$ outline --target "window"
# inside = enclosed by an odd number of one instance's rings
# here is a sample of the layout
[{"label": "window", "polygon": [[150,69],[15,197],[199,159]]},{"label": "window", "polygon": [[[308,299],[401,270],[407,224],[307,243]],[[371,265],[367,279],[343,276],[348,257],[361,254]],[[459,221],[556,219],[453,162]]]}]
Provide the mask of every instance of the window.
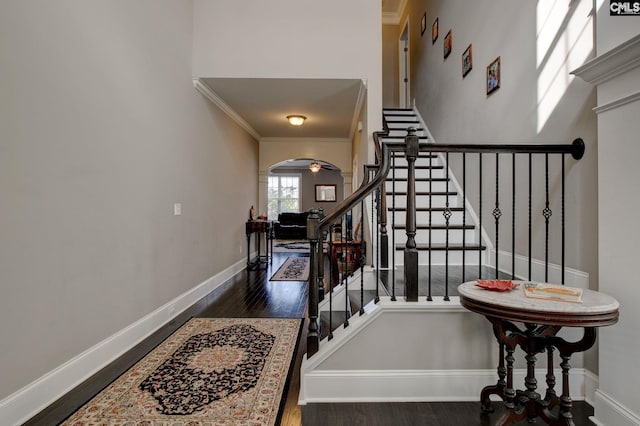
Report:
[{"label": "window", "polygon": [[286,212],[299,212],[300,206],[300,175],[274,175],[268,177],[268,218],[275,221],[279,213]]}]

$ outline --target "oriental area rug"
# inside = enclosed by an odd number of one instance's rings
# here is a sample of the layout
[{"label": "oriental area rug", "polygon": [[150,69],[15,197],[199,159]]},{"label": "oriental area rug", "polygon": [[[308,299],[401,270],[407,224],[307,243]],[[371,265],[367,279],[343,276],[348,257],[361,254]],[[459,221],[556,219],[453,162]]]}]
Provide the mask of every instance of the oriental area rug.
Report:
[{"label": "oriental area rug", "polygon": [[301,325],[301,319],[248,318],[193,318],[63,423],[63,425],[94,425],[109,426],[140,425],[203,426],[226,425],[275,425],[283,402],[283,395],[296,347]]},{"label": "oriental area rug", "polygon": [[310,265],[309,263],[310,257],[288,257],[276,272],[270,279],[270,281],[308,281]]}]

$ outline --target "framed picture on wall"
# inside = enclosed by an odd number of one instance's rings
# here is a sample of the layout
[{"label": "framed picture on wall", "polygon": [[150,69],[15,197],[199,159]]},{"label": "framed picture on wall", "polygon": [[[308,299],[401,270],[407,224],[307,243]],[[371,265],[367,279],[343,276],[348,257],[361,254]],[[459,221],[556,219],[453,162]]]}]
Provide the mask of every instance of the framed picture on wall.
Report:
[{"label": "framed picture on wall", "polygon": [[315,186],[315,202],[336,202],[336,184],[319,184]]},{"label": "framed picture on wall", "polygon": [[462,55],[462,74],[463,78],[471,71],[472,67],[472,46],[470,43],[469,45]]},{"label": "framed picture on wall", "polygon": [[449,30],[444,40],[444,56],[445,60],[450,54],[452,49],[452,30]]},{"label": "framed picture on wall", "polygon": [[432,25],[432,44],[434,44],[438,37],[438,18],[436,18]]},{"label": "framed picture on wall", "polygon": [[487,91],[487,95],[488,95],[496,90],[500,87],[501,70],[500,69],[500,57],[498,57],[487,66],[486,83]]}]

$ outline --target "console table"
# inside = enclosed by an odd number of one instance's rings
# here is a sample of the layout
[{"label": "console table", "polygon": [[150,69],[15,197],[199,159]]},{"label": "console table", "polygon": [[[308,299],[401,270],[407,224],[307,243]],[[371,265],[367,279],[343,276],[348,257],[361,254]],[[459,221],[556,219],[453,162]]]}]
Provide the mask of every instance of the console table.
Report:
[{"label": "console table", "polygon": [[[246,222],[247,252],[247,270],[254,270],[259,269],[261,265],[265,265],[271,261],[272,261],[273,241],[273,230],[274,226],[272,221],[259,221],[251,220]],[[250,243],[252,234],[256,234],[257,242],[258,246],[257,255],[253,261],[250,259],[251,247]],[[264,238],[265,246],[264,255],[261,249],[261,242]]]},{"label": "console table", "polygon": [[[529,298],[525,296],[522,286],[506,292],[489,291],[476,286],[474,281],[461,284],[458,288],[461,304],[469,310],[484,315],[492,324],[494,334],[498,340],[500,354],[497,384],[483,388],[480,396],[483,412],[491,412],[489,395],[496,395],[504,401],[504,411],[494,425],[510,425],[526,418],[531,422],[538,416],[551,425],[574,425],[572,418],[572,402],[569,391],[570,356],[575,353],[585,351],[595,344],[597,327],[612,325],[618,321],[619,303],[612,297],[595,291],[583,290],[582,303],[573,303]],[[514,353],[518,345],[526,354],[527,371],[525,381],[525,390],[515,390],[513,380]],[[547,351],[546,391],[543,398],[537,391],[537,381],[535,377],[536,354]],[[561,359],[562,381],[562,394],[557,397],[554,387],[556,382],[553,365],[553,351],[558,350]],[[579,341],[569,342],[556,335],[562,327],[578,327],[584,330],[583,336]],[[559,411],[556,416],[551,411],[559,405]]]}]

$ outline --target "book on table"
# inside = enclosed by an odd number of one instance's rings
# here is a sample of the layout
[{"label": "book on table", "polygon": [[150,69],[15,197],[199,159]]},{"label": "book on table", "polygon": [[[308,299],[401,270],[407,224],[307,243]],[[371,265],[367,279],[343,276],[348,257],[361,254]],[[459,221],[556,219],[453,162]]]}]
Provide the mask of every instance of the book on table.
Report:
[{"label": "book on table", "polygon": [[576,303],[582,303],[582,299],[583,289],[561,285],[545,283],[529,282],[525,282],[523,286],[524,292],[526,297],[547,300],[562,301]]}]

